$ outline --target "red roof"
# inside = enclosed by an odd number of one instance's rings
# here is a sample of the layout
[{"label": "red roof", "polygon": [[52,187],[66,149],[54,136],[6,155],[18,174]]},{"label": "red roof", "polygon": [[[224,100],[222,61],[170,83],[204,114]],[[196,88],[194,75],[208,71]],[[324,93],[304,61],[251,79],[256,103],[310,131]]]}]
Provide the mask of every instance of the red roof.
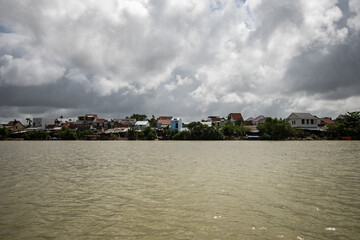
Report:
[{"label": "red roof", "polygon": [[127,118],[123,119],[123,121],[136,121],[136,119],[134,118]]},{"label": "red roof", "polygon": [[105,121],[105,119],[96,119],[95,122],[98,123],[104,123]]},{"label": "red roof", "polygon": [[221,118],[219,117],[210,117],[211,121],[213,122],[217,122],[221,121]]},{"label": "red roof", "polygon": [[332,120],[327,118],[321,118],[321,122],[322,121],[326,124],[333,124],[336,123]]},{"label": "red roof", "polygon": [[156,122],[159,124],[166,125],[170,125],[171,124],[171,120],[169,119],[160,119]]},{"label": "red roof", "polygon": [[242,114],[240,113],[230,113],[231,115],[232,120],[240,120],[238,119],[243,120]]},{"label": "red roof", "polygon": [[159,116],[159,120],[171,120],[172,118],[172,116]]}]

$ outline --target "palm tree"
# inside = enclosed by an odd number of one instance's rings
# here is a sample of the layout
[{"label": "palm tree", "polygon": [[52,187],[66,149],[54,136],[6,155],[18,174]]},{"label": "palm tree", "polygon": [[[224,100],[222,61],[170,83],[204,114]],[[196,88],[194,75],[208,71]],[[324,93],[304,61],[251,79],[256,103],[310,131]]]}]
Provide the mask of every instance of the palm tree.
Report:
[{"label": "palm tree", "polygon": [[26,120],[28,123],[28,127],[31,127],[32,125],[32,120],[30,118],[26,118]]}]

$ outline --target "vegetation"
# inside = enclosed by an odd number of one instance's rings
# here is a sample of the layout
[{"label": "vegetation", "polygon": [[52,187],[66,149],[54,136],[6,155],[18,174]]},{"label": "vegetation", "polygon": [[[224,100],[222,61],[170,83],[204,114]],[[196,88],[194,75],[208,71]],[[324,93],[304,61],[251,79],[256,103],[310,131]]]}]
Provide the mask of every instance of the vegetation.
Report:
[{"label": "vegetation", "polygon": [[232,137],[237,137],[237,138],[241,137],[245,137],[248,132],[249,134],[250,129],[246,127],[242,126],[241,125],[241,120],[237,123],[239,124],[235,123],[235,127],[229,120],[222,129],[224,136],[228,138],[228,139]]},{"label": "vegetation", "polygon": [[335,124],[331,125],[329,125],[326,134],[327,132],[327,137],[330,139],[340,139],[343,137],[351,137],[351,139],[356,140],[360,140],[360,111],[356,111],[358,112],[348,112],[344,117],[344,119],[338,120]]},{"label": "vegetation", "polygon": [[148,140],[155,140],[157,137],[156,128],[153,128],[149,126],[150,127],[146,127],[143,131],[143,135],[144,133],[143,139]]},{"label": "vegetation", "polygon": [[202,122],[192,122],[187,126],[189,133],[184,133],[183,135],[179,135],[179,137],[182,136],[188,138],[186,139],[181,139],[184,140],[223,140],[224,136],[220,128],[218,127],[210,127],[201,123]]},{"label": "vegetation", "polygon": [[[87,135],[88,136],[93,135],[95,134],[93,130],[89,129],[90,130],[85,130],[78,133],[77,134],[77,138],[80,139],[85,139]],[[65,133],[68,134],[72,135],[74,133]],[[75,140],[73,139],[68,139],[71,140]],[[70,138],[72,137],[70,136],[69,136]],[[75,133],[76,135],[76,132]]]},{"label": "vegetation", "polygon": [[36,130],[34,131],[29,131],[24,134],[24,140],[48,140],[50,137],[49,133],[47,131],[43,130]]},{"label": "vegetation", "polygon": [[136,119],[136,121],[143,121],[147,120],[147,116],[144,114],[132,114],[130,118]]},{"label": "vegetation", "polygon": [[150,127],[155,128],[157,127],[157,120],[153,114],[152,117],[152,118],[148,120],[149,122]]},{"label": "vegetation", "polygon": [[77,135],[76,131],[68,128],[63,127],[57,134],[58,138],[62,140],[75,140],[77,139]]},{"label": "vegetation", "polygon": [[3,140],[10,136],[10,130],[7,128],[0,128],[0,140]]},{"label": "vegetation", "polygon": [[284,140],[290,137],[295,136],[295,132],[291,125],[284,120],[278,120],[277,118],[271,119],[273,118],[266,118],[266,119],[265,123],[258,125],[258,129],[260,133],[261,138],[265,140]]},{"label": "vegetation", "polygon": [[136,130],[135,128],[129,128],[127,132],[126,136],[128,139],[129,140],[136,140],[137,137]]}]

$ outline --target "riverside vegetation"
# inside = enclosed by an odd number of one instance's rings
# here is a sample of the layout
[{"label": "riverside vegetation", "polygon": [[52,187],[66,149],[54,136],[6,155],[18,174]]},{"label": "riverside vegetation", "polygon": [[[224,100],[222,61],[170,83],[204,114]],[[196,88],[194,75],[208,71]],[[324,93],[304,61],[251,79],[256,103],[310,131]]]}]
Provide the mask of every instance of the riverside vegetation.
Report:
[{"label": "riverside vegetation", "polygon": [[[185,126],[187,129],[183,131],[173,130],[167,127],[159,131],[156,128],[156,121],[153,116],[149,121],[150,125],[141,131],[139,131],[134,128],[130,128],[122,135],[97,133],[92,130],[79,131],[63,127],[60,131],[51,134],[44,130],[39,130],[26,132],[23,136],[23,140],[47,140],[51,139],[72,140],[87,140],[91,139],[108,140],[124,139],[129,140],[153,140],[157,139],[166,140],[235,140],[246,139],[250,133],[250,128],[243,126],[242,121],[238,121],[233,125],[229,120],[223,127],[215,126],[209,126],[205,125],[200,122],[192,122]],[[335,124],[329,125],[324,132],[318,132],[315,134],[307,135],[304,130],[292,128],[287,120],[267,117],[265,123],[257,125],[259,131],[256,139],[269,140],[309,139],[323,139],[334,140],[346,137],[356,140],[360,140],[360,112],[348,112],[343,119],[338,120]],[[0,131],[0,140],[8,138],[11,134],[8,129],[2,128]],[[142,119],[146,119],[146,115],[133,114],[136,116],[141,116]],[[98,136],[95,138],[90,136]]]}]

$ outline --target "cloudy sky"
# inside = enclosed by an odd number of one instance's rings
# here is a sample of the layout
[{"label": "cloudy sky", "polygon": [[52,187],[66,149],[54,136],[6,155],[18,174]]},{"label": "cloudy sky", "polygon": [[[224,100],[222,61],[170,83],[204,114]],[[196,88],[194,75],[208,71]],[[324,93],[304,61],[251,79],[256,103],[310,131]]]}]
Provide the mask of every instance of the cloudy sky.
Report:
[{"label": "cloudy sky", "polygon": [[199,1],[195,0],[109,0],[105,1],[87,0],[0,0],[0,119],[24,119],[28,117],[72,117],[87,113],[98,113],[100,117],[111,118],[125,117],[133,113],[182,116],[187,121],[205,118],[209,115],[226,115],[230,112],[242,112],[245,118],[262,114],[274,117],[286,117],[292,112],[309,112],[319,116],[336,116],[347,111],[360,110],[360,1],[356,0],[272,0]]}]

